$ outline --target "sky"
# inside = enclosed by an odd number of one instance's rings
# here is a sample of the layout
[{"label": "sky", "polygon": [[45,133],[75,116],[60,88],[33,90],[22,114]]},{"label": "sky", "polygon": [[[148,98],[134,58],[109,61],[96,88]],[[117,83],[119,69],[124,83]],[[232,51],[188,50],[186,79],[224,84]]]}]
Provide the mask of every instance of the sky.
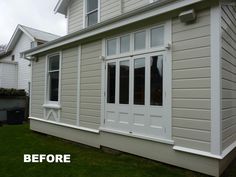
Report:
[{"label": "sky", "polygon": [[0,44],[7,44],[10,40],[11,36],[12,36],[17,25],[20,24],[41,30],[62,36],[66,34],[66,19],[64,15],[59,14],[55,14],[53,10],[56,5],[58,0],[0,0]]}]

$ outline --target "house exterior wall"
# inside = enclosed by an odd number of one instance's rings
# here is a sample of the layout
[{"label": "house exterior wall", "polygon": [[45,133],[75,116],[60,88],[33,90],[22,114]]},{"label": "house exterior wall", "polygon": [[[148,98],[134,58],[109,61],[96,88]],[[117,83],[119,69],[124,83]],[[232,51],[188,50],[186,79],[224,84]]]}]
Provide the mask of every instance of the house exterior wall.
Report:
[{"label": "house exterior wall", "polygon": [[31,115],[29,116],[35,117],[44,118],[44,114],[43,107],[42,107],[44,103],[44,98],[45,80],[45,66],[46,62],[45,55],[44,57],[40,57],[38,60],[38,62],[34,61],[32,61],[32,75],[31,94]]},{"label": "house exterior wall", "polygon": [[101,21],[104,21],[114,17],[122,14],[122,1],[120,0],[101,0]]},{"label": "house exterior wall", "polygon": [[122,12],[126,13],[127,12],[134,10],[150,3],[150,0],[122,0]]},{"label": "house exterior wall", "polygon": [[172,87],[172,98],[173,138],[176,145],[206,151],[210,151],[210,129],[211,131],[210,122],[211,117],[210,92],[211,88],[210,87],[211,80],[210,75],[211,68],[210,67],[210,10],[205,10],[198,13],[198,17],[196,23],[189,25],[182,23],[177,19],[173,19],[172,28],[173,50],[172,55],[173,65],[172,78],[173,76]]},{"label": "house exterior wall", "polygon": [[29,61],[20,57],[20,53],[31,48],[30,43],[31,43],[31,39],[26,35],[23,32],[19,39],[16,46],[13,50],[10,56],[4,57],[6,58],[1,59],[1,61],[11,62],[11,56],[13,55],[15,55],[15,62],[19,63],[18,64],[18,75],[16,75],[17,79],[17,89],[25,89],[26,92],[29,92],[29,86],[31,71],[31,69],[29,65],[30,63]]},{"label": "house exterior wall", "polygon": [[[210,9],[199,12],[197,22],[189,25],[182,24],[176,17],[172,21],[172,38],[173,42],[172,61],[172,86],[172,120],[173,124],[172,131],[172,135],[176,145],[210,152],[210,92]],[[81,45],[80,67],[78,70],[80,71],[79,118],[79,125],[87,128],[98,129],[100,125],[101,116],[101,70],[102,62],[99,58],[102,54],[102,42],[100,40]],[[62,89],[61,94],[61,122],[76,125],[76,100],[77,78],[78,74],[76,71],[78,58],[77,55],[78,50],[74,48],[62,52],[62,81],[61,85]],[[40,67],[38,63],[36,66]]]},{"label": "house exterior wall", "polygon": [[78,124],[77,123],[77,93],[78,73],[78,47],[74,47],[76,48],[73,48],[62,51],[61,72],[61,118],[59,122],[74,125]]},{"label": "house exterior wall", "polygon": [[17,88],[17,76],[18,66],[15,62],[14,64],[12,63],[1,63],[0,61],[0,88]]},{"label": "house exterior wall", "polygon": [[236,84],[236,32],[235,34],[236,28],[236,9],[231,6],[223,5],[221,8],[221,18],[222,40],[222,48],[221,52],[222,58],[221,57],[222,69],[222,107],[222,150],[225,150],[229,146],[236,141]]},{"label": "house exterior wall", "polygon": [[81,54],[80,77],[80,108],[79,125],[84,127],[98,129],[100,125],[101,105],[101,59],[99,58],[102,54],[102,44],[101,40],[98,41],[82,45],[81,48]]},{"label": "house exterior wall", "polygon": [[18,89],[24,89],[28,92],[29,91],[29,87],[28,83],[30,82],[30,78],[31,72],[30,74],[31,69],[29,65],[30,63],[29,61],[24,59],[20,57],[20,52],[30,49],[30,45],[31,41],[27,35],[23,34],[22,34],[15,48],[12,53],[14,56],[15,54],[15,61],[18,62]]},{"label": "house exterior wall", "polygon": [[[150,3],[150,0],[100,0],[100,20],[101,22],[112,18],[127,12],[134,10]],[[67,14],[68,28],[68,32],[69,34],[79,30],[83,29],[84,17],[84,0],[71,0],[69,4]]]},{"label": "house exterior wall", "polygon": [[71,33],[82,29],[83,27],[83,12],[84,0],[71,0],[69,4],[67,17],[68,23],[68,33]]},{"label": "house exterior wall", "polygon": [[[104,53],[102,51],[102,39],[95,39],[98,41],[83,43],[78,47],[72,48],[62,51],[62,70],[61,113],[60,122],[53,121],[39,120],[44,118],[42,106],[45,100],[38,100],[44,96],[44,89],[41,89],[42,93],[40,93],[36,83],[43,83],[39,86],[45,87],[45,56],[40,58],[38,63],[33,64],[33,89],[32,94],[37,94],[32,99],[32,114],[36,119],[31,118],[31,129],[96,147],[105,146],[171,164],[212,175],[219,176],[222,171],[220,171],[220,166],[224,166],[221,154],[217,155],[211,153],[211,84],[212,80],[211,75],[211,36],[210,31],[211,23],[210,8],[197,12],[197,18],[196,22],[188,25],[181,23],[177,17],[171,19],[172,43],[172,93],[172,118],[172,137],[173,143],[147,139],[110,131],[102,130],[98,131],[101,124],[101,113],[103,106],[101,103],[102,91],[101,79],[102,75],[102,62],[100,58]],[[235,42],[235,34],[231,28],[236,28],[229,22],[236,19],[231,13],[235,9],[223,7],[222,11],[228,12],[227,16],[222,13],[222,67],[222,83],[223,127],[223,145],[224,149],[236,140],[230,137],[235,137],[234,102],[234,76]],[[145,22],[135,24],[125,28],[129,32],[145,26],[160,22],[158,18],[152,18],[153,22],[149,19]],[[177,146],[182,148],[182,150],[175,148]],[[228,36],[229,31],[233,37]],[[230,157],[230,154],[224,158]],[[169,16],[166,14],[165,19]]]}]

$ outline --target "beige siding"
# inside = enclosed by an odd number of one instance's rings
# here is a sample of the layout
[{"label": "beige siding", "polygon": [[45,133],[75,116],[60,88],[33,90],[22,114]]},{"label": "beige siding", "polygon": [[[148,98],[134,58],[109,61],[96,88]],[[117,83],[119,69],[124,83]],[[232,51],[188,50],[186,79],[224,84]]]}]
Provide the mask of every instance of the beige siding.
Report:
[{"label": "beige siding", "polygon": [[78,47],[76,47],[66,50],[65,49],[62,53],[62,57],[61,84],[61,108],[62,106],[61,113],[61,117],[60,122],[69,124],[76,125],[77,121],[77,96],[78,66]]},{"label": "beige siding", "polygon": [[83,28],[83,0],[71,0],[70,4],[68,8],[68,33],[71,33],[79,30]]},{"label": "beige siding", "polygon": [[236,141],[236,10],[229,6],[223,6],[222,9],[222,46],[222,130],[222,136],[223,150]]},{"label": "beige siding", "polygon": [[121,15],[121,0],[101,0],[101,21],[104,21],[108,19],[112,18],[116,16]]},{"label": "beige siding", "polygon": [[44,113],[42,105],[44,104],[44,98],[45,80],[45,62],[46,64],[45,56],[39,58],[38,62],[33,62],[32,67],[32,80],[33,80],[32,85],[32,89],[31,108],[31,116],[34,117],[40,118],[44,118]]},{"label": "beige siding", "polygon": [[145,5],[149,4],[150,1],[148,0],[122,0],[122,11],[125,13],[130,11],[133,10],[137,9]]},{"label": "beige siding", "polygon": [[[150,0],[101,0],[100,8],[100,20],[103,21],[107,20],[114,17],[118,16],[122,14],[136,9],[149,4]],[[68,33],[71,33],[82,29],[83,27],[83,14],[84,0],[71,0],[71,1],[68,8]]]},{"label": "beige siding", "polygon": [[172,107],[173,127],[172,131],[174,140],[176,145],[206,151],[210,151],[210,108],[210,55],[210,13],[208,9],[199,13],[196,23],[186,25],[177,19],[173,19],[172,31],[173,29],[173,72],[172,79],[173,77],[172,86]]},{"label": "beige siding", "polygon": [[100,123],[101,99],[101,61],[98,56],[101,56],[102,45],[101,41],[97,41],[88,44],[82,45],[81,50],[81,67],[80,72],[81,70],[80,76],[81,74],[80,81],[80,117],[79,122],[81,127],[82,126],[90,128],[98,128]]}]

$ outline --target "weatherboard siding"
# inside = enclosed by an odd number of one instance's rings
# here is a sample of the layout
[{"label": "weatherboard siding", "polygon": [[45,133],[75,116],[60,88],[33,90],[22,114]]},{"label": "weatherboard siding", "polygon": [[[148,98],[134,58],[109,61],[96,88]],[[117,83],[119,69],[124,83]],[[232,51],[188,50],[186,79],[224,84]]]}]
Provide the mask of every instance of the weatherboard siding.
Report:
[{"label": "weatherboard siding", "polygon": [[[101,22],[115,17],[127,12],[137,9],[141,7],[149,4],[151,2],[148,0],[100,0],[100,20]],[[67,17],[68,25],[68,32],[69,34],[79,30],[83,29],[84,17],[84,0],[71,0],[68,7]]]},{"label": "weatherboard siding", "polygon": [[77,124],[77,98],[78,68],[78,47],[74,47],[76,48],[72,48],[62,51],[61,72],[61,115],[60,122],[75,125]]},{"label": "weatherboard siding", "polygon": [[34,117],[40,118],[44,118],[44,112],[43,108],[44,100],[45,80],[45,71],[46,57],[44,56],[45,57],[40,57],[37,62],[33,61],[32,64],[32,79],[33,81],[31,85],[32,89],[31,100],[31,116]]},{"label": "weatherboard siding", "polygon": [[210,75],[211,71],[210,66],[210,10],[205,10],[198,13],[198,17],[195,23],[187,25],[180,22],[178,18],[173,19],[172,24],[172,38],[173,42],[172,61],[173,66],[172,77],[172,132],[175,145],[206,151],[210,151],[210,140],[211,136],[210,131],[211,130],[210,123],[210,117],[211,119],[210,111],[211,107],[210,102]]},{"label": "weatherboard siding", "polygon": [[102,50],[102,43],[101,41],[98,41],[86,44],[85,44],[81,46],[81,52],[80,75],[80,113],[79,122],[80,126],[83,126],[89,128],[93,128],[97,129],[100,125],[101,100],[101,59],[98,57],[101,56]]},{"label": "weatherboard siding", "polygon": [[124,13],[137,9],[141,7],[149,4],[150,0],[122,0],[122,10]]},{"label": "weatherboard siding", "polygon": [[104,21],[119,15],[121,15],[121,2],[122,4],[121,0],[101,0],[101,21]]},{"label": "weatherboard siding", "polygon": [[67,17],[68,22],[67,26],[68,24],[68,33],[72,33],[76,31],[81,30],[83,27],[83,1],[85,0],[71,0],[71,1],[68,8],[68,13]]},{"label": "weatherboard siding", "polygon": [[222,149],[224,150],[229,146],[236,141],[236,11],[233,7],[229,6],[222,6],[221,11],[222,17],[221,15],[222,41],[222,70]]}]

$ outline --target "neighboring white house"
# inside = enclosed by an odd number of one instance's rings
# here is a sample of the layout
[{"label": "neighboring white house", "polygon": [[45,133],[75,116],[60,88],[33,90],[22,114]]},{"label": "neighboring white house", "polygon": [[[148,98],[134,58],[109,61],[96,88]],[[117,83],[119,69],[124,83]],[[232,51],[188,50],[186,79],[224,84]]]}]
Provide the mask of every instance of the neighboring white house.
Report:
[{"label": "neighboring white house", "polygon": [[30,62],[25,59],[21,58],[20,53],[21,52],[30,49],[39,45],[55,39],[59,37],[59,36],[42,31],[21,25],[18,25],[6,48],[4,52],[0,54],[0,88],[6,88],[25,89],[26,92],[29,92],[31,73],[31,69]]}]

